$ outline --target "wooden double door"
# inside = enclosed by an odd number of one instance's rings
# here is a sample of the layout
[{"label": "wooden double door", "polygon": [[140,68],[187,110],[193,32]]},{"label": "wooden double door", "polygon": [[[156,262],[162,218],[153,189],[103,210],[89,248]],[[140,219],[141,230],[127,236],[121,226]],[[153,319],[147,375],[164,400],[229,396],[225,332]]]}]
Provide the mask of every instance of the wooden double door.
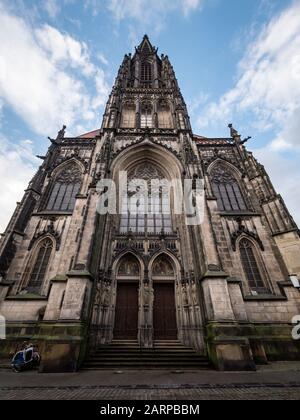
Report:
[{"label": "wooden double door", "polygon": [[[153,323],[154,331],[154,340],[170,340],[177,339],[177,326],[176,315],[175,296],[174,283],[164,283],[154,282],[154,289]],[[138,299],[138,283],[127,283],[119,282],[117,290],[116,313],[115,317],[114,338],[124,340],[137,339],[138,333],[138,314],[139,310]]]},{"label": "wooden double door", "polygon": [[118,282],[117,292],[116,309],[115,317],[114,338],[121,340],[128,340],[137,339],[138,333],[138,292],[139,284],[136,282],[132,283],[128,283]]}]

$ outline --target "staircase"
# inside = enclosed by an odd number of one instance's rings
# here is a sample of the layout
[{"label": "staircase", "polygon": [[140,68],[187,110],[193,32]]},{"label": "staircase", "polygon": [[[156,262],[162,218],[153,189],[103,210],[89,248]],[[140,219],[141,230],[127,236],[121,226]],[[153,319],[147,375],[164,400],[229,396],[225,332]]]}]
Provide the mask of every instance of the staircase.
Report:
[{"label": "staircase", "polygon": [[155,341],[154,349],[140,349],[139,345],[137,341],[114,340],[110,345],[102,346],[85,361],[82,367],[83,370],[97,370],[114,369],[118,370],[153,369],[174,369],[178,370],[189,369],[207,369],[210,367],[208,359],[196,353],[192,348],[188,348],[184,346],[178,340],[166,341]]}]

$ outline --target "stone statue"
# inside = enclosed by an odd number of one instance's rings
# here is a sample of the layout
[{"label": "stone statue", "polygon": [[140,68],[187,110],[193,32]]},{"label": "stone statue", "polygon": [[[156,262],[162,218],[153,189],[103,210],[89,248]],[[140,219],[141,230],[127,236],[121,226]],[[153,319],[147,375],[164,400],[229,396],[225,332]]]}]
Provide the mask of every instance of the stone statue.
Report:
[{"label": "stone statue", "polygon": [[233,127],[233,124],[229,124],[228,126],[230,129],[230,133],[232,138],[234,138],[238,136],[239,136],[239,134],[237,130]]},{"label": "stone statue", "polygon": [[109,306],[110,302],[110,285],[106,283],[103,288],[102,291],[100,300],[100,304],[103,306]]},{"label": "stone statue", "polygon": [[152,301],[153,289],[151,288],[150,287],[148,283],[145,283],[143,289],[143,304],[148,306],[150,305]]},{"label": "stone statue", "polygon": [[196,282],[194,279],[192,282],[191,288],[192,300],[194,306],[198,305],[198,294]]},{"label": "stone statue", "polygon": [[65,132],[67,127],[64,125],[63,124],[63,128],[58,132],[57,139],[55,140],[63,140],[65,136]]}]

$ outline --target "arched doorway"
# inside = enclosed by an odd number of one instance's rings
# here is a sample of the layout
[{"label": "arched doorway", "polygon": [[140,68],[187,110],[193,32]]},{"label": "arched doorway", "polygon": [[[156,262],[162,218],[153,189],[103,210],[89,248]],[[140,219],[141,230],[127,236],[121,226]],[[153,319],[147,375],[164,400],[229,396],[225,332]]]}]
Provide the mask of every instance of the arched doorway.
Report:
[{"label": "arched doorway", "polygon": [[128,340],[137,339],[138,335],[138,294],[140,275],[140,268],[138,260],[133,255],[129,254],[122,258],[119,264],[117,274],[117,290],[115,314],[114,333],[114,339],[121,340]]},{"label": "arched doorway", "polygon": [[174,340],[178,338],[178,333],[175,298],[175,272],[173,266],[169,257],[165,255],[160,255],[154,262],[152,268],[152,274],[154,293],[153,320],[154,340]]}]

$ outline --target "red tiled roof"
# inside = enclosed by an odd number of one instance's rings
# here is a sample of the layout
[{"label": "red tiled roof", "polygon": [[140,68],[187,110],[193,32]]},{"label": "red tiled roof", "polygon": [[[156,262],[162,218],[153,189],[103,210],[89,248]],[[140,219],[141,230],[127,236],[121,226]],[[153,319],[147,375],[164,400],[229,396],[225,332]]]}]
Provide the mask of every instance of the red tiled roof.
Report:
[{"label": "red tiled roof", "polygon": [[94,138],[100,134],[100,129],[99,129],[97,130],[96,130],[83,134],[77,137],[82,138]]}]

